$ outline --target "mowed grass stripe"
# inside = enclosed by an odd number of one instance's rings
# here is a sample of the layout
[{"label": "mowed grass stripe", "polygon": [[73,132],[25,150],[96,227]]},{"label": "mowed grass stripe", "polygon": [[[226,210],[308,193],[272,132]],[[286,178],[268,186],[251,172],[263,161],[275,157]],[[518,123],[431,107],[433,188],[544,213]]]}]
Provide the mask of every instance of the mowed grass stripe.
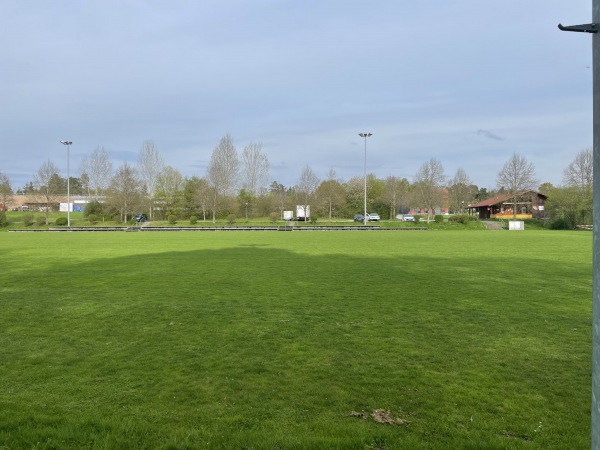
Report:
[{"label": "mowed grass stripe", "polygon": [[[448,232],[178,233],[81,233],[0,234],[0,310],[0,443],[11,448],[404,448],[583,448],[589,446],[591,287],[591,234],[572,232]],[[408,423],[403,425],[380,424],[369,417],[379,408]]]}]

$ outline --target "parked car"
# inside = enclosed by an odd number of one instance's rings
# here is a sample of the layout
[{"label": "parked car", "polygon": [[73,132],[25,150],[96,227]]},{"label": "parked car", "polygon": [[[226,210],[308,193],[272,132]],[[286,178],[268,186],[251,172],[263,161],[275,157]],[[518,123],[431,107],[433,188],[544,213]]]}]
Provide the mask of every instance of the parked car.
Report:
[{"label": "parked car", "polygon": [[354,217],[354,222],[360,222],[360,223],[364,222],[364,216],[361,214],[356,214]]},{"label": "parked car", "polygon": [[413,216],[409,214],[404,214],[402,218],[402,221],[407,222],[413,222],[415,221],[414,216]]},{"label": "parked car", "polygon": [[133,217],[136,222],[143,222],[147,221],[147,217],[146,214],[140,213],[142,214],[138,214]]},{"label": "parked car", "polygon": [[380,216],[376,213],[367,213],[367,220],[370,221],[380,221]]}]

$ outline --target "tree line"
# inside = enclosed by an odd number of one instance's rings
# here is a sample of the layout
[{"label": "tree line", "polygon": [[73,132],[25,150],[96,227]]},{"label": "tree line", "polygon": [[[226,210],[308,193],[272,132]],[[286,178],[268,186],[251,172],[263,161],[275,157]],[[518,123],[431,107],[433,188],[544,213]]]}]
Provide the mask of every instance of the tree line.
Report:
[{"label": "tree line", "polygon": [[[239,153],[230,135],[224,135],[214,148],[204,176],[183,177],[177,169],[165,164],[160,152],[152,140],[142,142],[136,165],[125,162],[115,169],[108,153],[103,147],[97,147],[81,161],[78,176],[69,177],[70,194],[87,196],[103,202],[99,207],[103,213],[125,222],[138,212],[146,212],[150,219],[162,220],[172,215],[183,220],[192,216],[211,222],[233,215],[239,218],[280,218],[285,210],[295,210],[295,205],[311,205],[311,215],[326,219],[350,218],[364,209],[364,177],[358,176],[345,180],[340,179],[332,167],[321,180],[308,165],[302,168],[296,184],[289,187],[269,178],[269,161],[261,143],[249,143]],[[549,196],[547,214],[574,222],[591,220],[592,188],[592,149],[583,149],[564,171],[563,185],[554,186],[549,183],[538,184],[533,164],[515,152],[498,172],[495,189],[481,188],[473,184],[464,169],[459,168],[452,177],[447,177],[441,162],[434,157],[422,164],[411,182],[405,178],[391,175],[381,179],[370,173],[366,176],[368,212],[376,212],[384,219],[414,210],[424,211],[428,216],[441,211],[458,214],[465,213],[468,205],[501,194],[514,194],[527,189],[538,190]],[[38,194],[51,205],[55,196],[67,194],[67,182],[53,162],[49,160],[42,164],[31,180],[14,193],[7,176],[0,172],[0,203],[9,206],[12,194]]]}]

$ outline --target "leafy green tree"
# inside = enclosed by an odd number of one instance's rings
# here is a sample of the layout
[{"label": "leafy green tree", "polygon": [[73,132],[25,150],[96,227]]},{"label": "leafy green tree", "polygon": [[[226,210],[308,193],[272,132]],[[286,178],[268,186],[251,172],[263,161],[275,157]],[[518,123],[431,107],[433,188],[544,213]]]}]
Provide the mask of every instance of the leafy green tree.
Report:
[{"label": "leafy green tree", "polygon": [[573,229],[576,225],[583,224],[592,224],[592,218],[591,210],[583,204],[580,190],[576,187],[572,186],[566,187],[553,187],[547,190],[546,194],[549,196],[545,206],[546,215],[551,218],[553,222],[560,221],[561,225],[560,228],[566,228]]},{"label": "leafy green tree", "polygon": [[49,213],[54,208],[56,195],[66,194],[66,184],[64,190],[62,189],[63,185],[60,177],[58,174],[58,169],[55,164],[48,160],[40,166],[34,177],[35,188],[43,197],[45,205],[44,209],[45,217],[45,223],[49,224]]},{"label": "leafy green tree", "polygon": [[572,188],[577,192],[577,196],[579,201],[577,206],[579,210],[585,210],[589,211],[591,215],[593,200],[593,156],[591,148],[586,148],[578,153],[575,158],[564,171],[563,180],[566,186]]},{"label": "leafy green tree", "polygon": [[332,168],[328,173],[327,179],[321,182],[317,189],[316,196],[319,200],[318,204],[320,213],[327,216],[331,220],[335,211],[338,216],[343,213],[343,209],[345,201],[345,191],[343,186],[337,178],[335,172]]},{"label": "leafy green tree", "polygon": [[363,206],[364,202],[364,177],[351,177],[345,184],[345,196],[347,208],[351,211],[351,214],[362,213],[364,208]]},{"label": "leafy green tree", "polygon": [[154,199],[156,204],[160,205],[161,211],[174,213],[176,215],[181,215],[183,200],[183,190],[185,181],[182,175],[175,169],[170,166],[165,166],[157,176],[154,189]]},{"label": "leafy green tree", "polygon": [[83,213],[84,218],[93,215],[97,217],[103,217],[105,213],[105,208],[104,204],[96,200],[90,202],[86,204],[84,210],[84,215]]},{"label": "leafy green tree", "polygon": [[12,200],[13,192],[8,176],[1,172],[0,173],[0,210],[8,210]]},{"label": "leafy green tree", "polygon": [[283,184],[273,181],[269,188],[269,194],[271,202],[275,202],[275,207],[279,212],[279,217],[283,216],[283,211],[286,210],[286,207],[291,207],[290,201],[289,197],[290,197],[291,190],[286,188]]},{"label": "leafy green tree", "polygon": [[241,189],[238,194],[237,201],[238,199],[239,211],[240,217],[245,217],[246,221],[248,218],[253,216],[253,201],[257,200],[252,194],[248,192],[244,189]]}]

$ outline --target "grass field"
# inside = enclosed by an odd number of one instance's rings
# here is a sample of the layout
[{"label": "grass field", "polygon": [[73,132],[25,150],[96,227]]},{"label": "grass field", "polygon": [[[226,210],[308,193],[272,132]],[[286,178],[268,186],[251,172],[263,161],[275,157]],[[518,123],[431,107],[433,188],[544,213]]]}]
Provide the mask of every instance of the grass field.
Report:
[{"label": "grass field", "polygon": [[390,231],[386,232],[189,232],[155,233],[0,233],[0,449],[153,449],[218,448],[273,449],[570,449],[589,448],[591,381],[591,232],[513,231]]}]

